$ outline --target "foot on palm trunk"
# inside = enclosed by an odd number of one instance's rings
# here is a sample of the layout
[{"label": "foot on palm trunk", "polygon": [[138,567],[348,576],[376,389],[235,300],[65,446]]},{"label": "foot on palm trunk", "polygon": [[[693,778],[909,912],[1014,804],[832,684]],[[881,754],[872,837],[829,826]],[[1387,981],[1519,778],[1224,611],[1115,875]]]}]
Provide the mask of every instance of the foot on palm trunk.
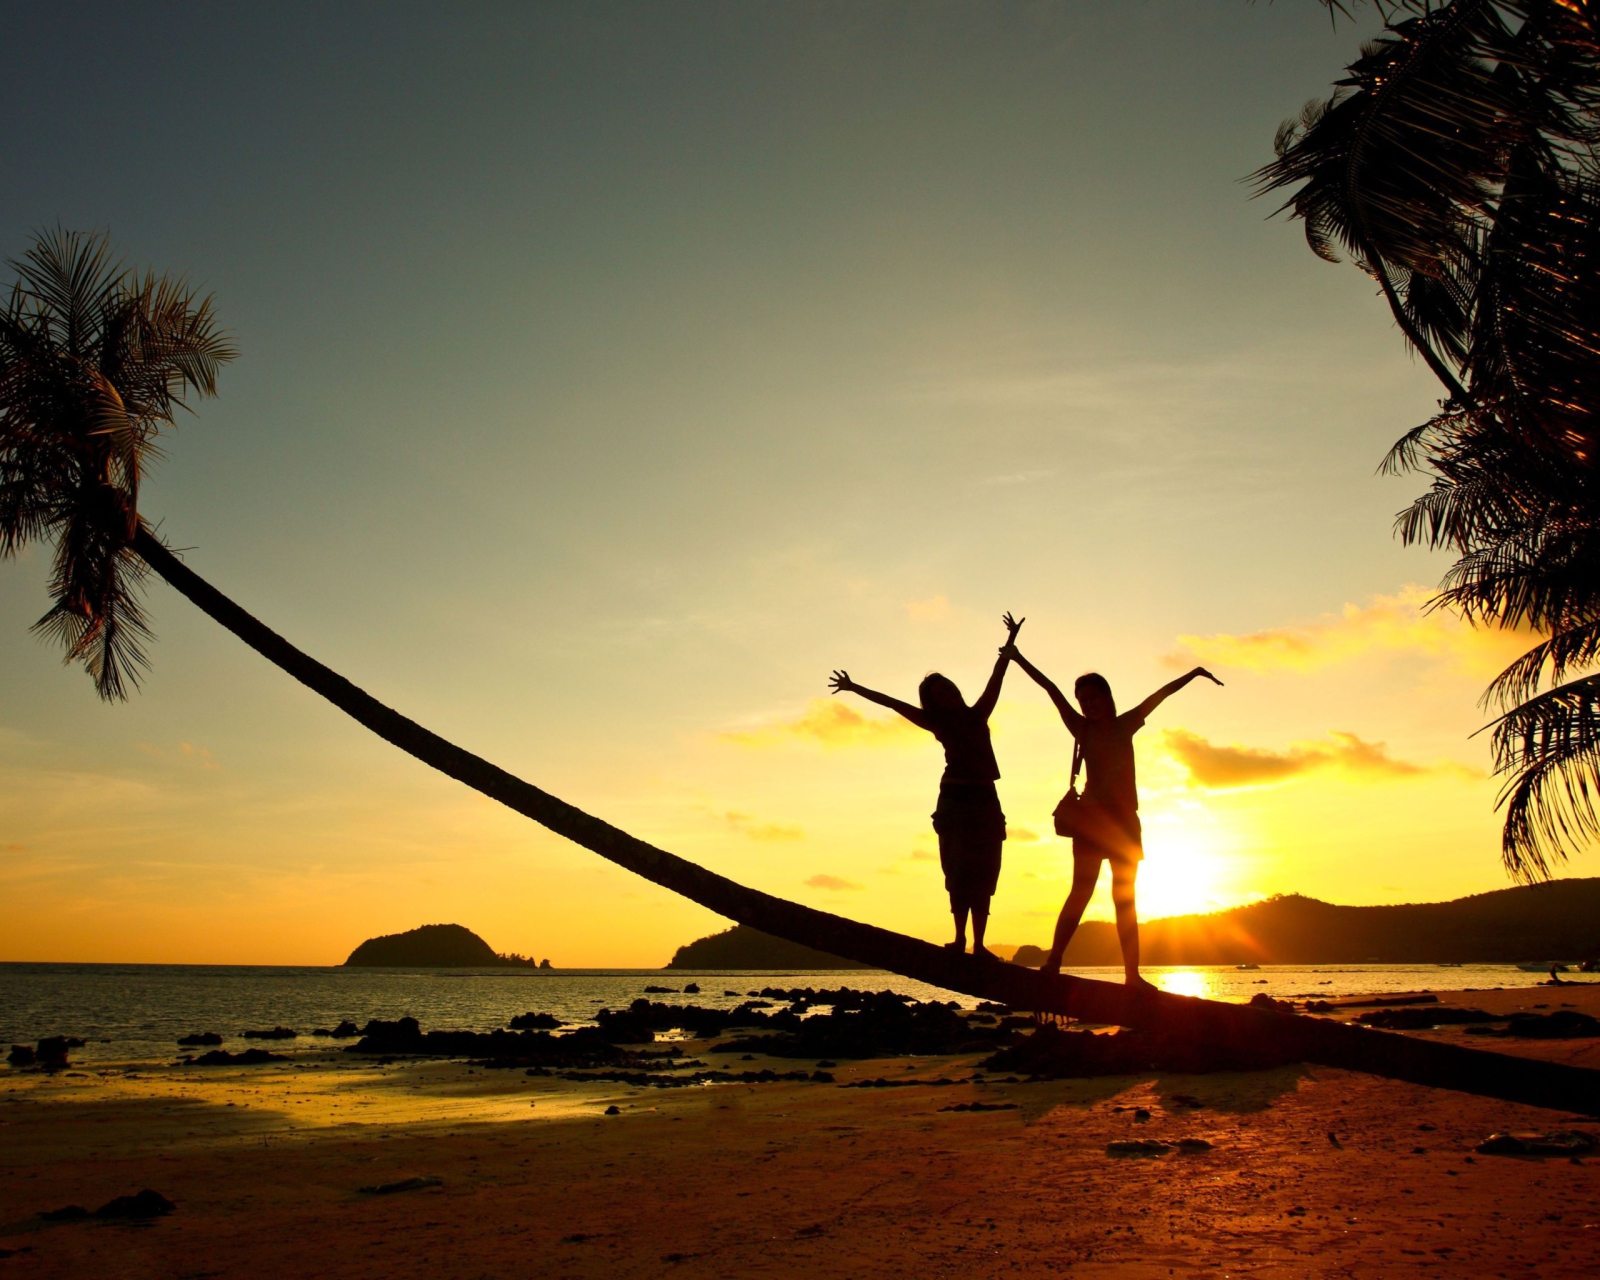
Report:
[{"label": "foot on palm trunk", "polygon": [[980,944],[975,944],[972,953],[975,958],[994,960],[998,960],[998,957],[986,947]]}]

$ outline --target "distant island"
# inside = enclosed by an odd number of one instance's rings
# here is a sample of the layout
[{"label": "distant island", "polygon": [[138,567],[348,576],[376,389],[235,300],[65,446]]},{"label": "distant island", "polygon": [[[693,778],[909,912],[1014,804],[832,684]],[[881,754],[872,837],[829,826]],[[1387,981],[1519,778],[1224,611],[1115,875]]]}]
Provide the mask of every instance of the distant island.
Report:
[{"label": "distant island", "polygon": [[702,970],[735,969],[860,970],[865,967],[859,963],[778,938],[744,925],[736,925],[726,931],[705,937],[679,948],[665,968]]},{"label": "distant island", "polygon": [[431,924],[396,934],[371,938],[360,944],[343,963],[347,967],[505,967],[551,969],[550,961],[517,955],[496,953],[479,935],[458,924]]},{"label": "distant island", "polygon": [[[1283,895],[1218,913],[1165,918],[1140,923],[1141,956],[1146,965],[1377,963],[1408,964],[1571,962],[1600,957],[1600,878],[1581,878],[1505,889],[1445,902],[1386,906],[1338,906],[1300,895]],[[1116,965],[1121,959],[1113,923],[1084,922],[1064,957],[1068,966]],[[1044,958],[1041,948],[1030,945],[1016,948],[1014,963],[1037,965]]]}]

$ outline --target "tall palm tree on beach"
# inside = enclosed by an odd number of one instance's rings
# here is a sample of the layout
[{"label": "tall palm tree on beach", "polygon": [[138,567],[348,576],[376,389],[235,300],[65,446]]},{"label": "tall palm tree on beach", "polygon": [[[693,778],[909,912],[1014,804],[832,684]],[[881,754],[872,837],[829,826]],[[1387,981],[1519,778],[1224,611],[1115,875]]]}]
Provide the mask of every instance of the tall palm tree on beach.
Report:
[{"label": "tall palm tree on beach", "polygon": [[217,323],[212,303],[179,280],[125,271],[114,261],[106,237],[58,230],[39,236],[14,267],[18,279],[0,310],[0,557],[11,557],[33,542],[53,543],[52,604],[34,629],[61,644],[69,661],[81,662],[105,700],[126,699],[147,665],[150,631],[139,599],[151,571],[272,662],[378,735],[419,759],[604,857],[734,920],[796,942],[956,989],[990,989],[970,960],[924,942],[752,890],[627,834],[443,739],[379,701],[288,642],[190,569],[163,541],[138,509],[141,479],[158,452],[159,437],[194,400],[215,395],[218,372],[236,353]]},{"label": "tall palm tree on beach", "polygon": [[1600,836],[1600,675],[1583,673],[1600,661],[1600,70],[1600,2],[1592,0],[1394,0],[1380,5],[1386,29],[1365,45],[1330,99],[1311,103],[1278,131],[1275,160],[1256,174],[1263,191],[1294,188],[1285,207],[1302,220],[1312,251],[1332,261],[1344,253],[1375,280],[1401,332],[1445,388],[1438,414],[1400,439],[1385,462],[1386,470],[1430,473],[1431,485],[1397,520],[1400,537],[1457,553],[1437,601],[1479,624],[1530,628],[1544,638],[1492,682],[1484,701],[1501,711],[1491,728],[1505,820],[1501,851],[1508,872],[1520,879],[1545,878],[1569,850]]}]

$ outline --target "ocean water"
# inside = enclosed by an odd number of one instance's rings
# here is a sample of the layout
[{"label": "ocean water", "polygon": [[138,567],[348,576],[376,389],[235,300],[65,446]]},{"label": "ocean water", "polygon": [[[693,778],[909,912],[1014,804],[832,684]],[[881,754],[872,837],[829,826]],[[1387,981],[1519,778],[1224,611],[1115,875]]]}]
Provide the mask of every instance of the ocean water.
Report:
[{"label": "ocean water", "polygon": [[[680,990],[688,981],[700,984],[699,995],[650,995],[652,999],[732,1008],[763,987],[849,987],[899,992],[920,1000],[952,1000],[973,1008],[976,999],[879,971],[482,970],[0,963],[0,1048],[57,1034],[77,1036],[90,1042],[72,1055],[79,1064],[173,1060],[179,1035],[214,1030],[230,1051],[246,1047],[243,1030],[284,1026],[300,1032],[299,1040],[270,1043],[275,1052],[311,1051],[339,1043],[307,1035],[313,1028],[413,1016],[427,1029],[493,1030],[524,1011],[549,1012],[568,1024],[591,1023],[598,1008],[622,1008],[654,986]],[[1259,970],[1212,967],[1151,968],[1145,974],[1155,985],[1182,994],[1243,1003],[1261,991],[1278,998],[1328,998],[1367,993],[1440,992],[1535,985],[1544,975],[1507,965],[1430,966],[1333,965],[1325,966],[1265,966]],[[1073,969],[1084,976],[1120,982],[1121,968]]]}]

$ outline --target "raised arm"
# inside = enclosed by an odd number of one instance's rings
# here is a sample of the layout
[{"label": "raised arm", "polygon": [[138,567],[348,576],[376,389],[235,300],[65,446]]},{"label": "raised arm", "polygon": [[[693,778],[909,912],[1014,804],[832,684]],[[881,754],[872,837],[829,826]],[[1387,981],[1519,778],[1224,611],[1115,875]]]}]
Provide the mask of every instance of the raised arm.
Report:
[{"label": "raised arm", "polygon": [[986,721],[992,713],[1000,693],[1007,667],[1015,653],[1015,639],[1025,618],[1020,620],[1014,619],[1008,611],[1002,618],[1008,632],[1007,642],[1001,649],[997,661],[987,685],[972,707]]},{"label": "raised arm", "polygon": [[1044,689],[1056,707],[1063,721],[1070,732],[1076,737],[1086,720],[1052,681],[1022,655],[1013,645],[1009,645],[1010,656],[1030,677]]},{"label": "raised arm", "polygon": [[931,732],[931,727],[922,709],[916,706],[860,685],[853,681],[845,670],[835,670],[829,680],[831,692],[850,692],[896,712],[917,726]]},{"label": "raised arm", "polygon": [[1185,687],[1196,679],[1202,677],[1210,680],[1219,686],[1224,683],[1207,670],[1201,667],[1196,668],[1163,686],[1148,697],[1135,708],[1134,714],[1141,720],[1146,718],[1167,698]]}]

